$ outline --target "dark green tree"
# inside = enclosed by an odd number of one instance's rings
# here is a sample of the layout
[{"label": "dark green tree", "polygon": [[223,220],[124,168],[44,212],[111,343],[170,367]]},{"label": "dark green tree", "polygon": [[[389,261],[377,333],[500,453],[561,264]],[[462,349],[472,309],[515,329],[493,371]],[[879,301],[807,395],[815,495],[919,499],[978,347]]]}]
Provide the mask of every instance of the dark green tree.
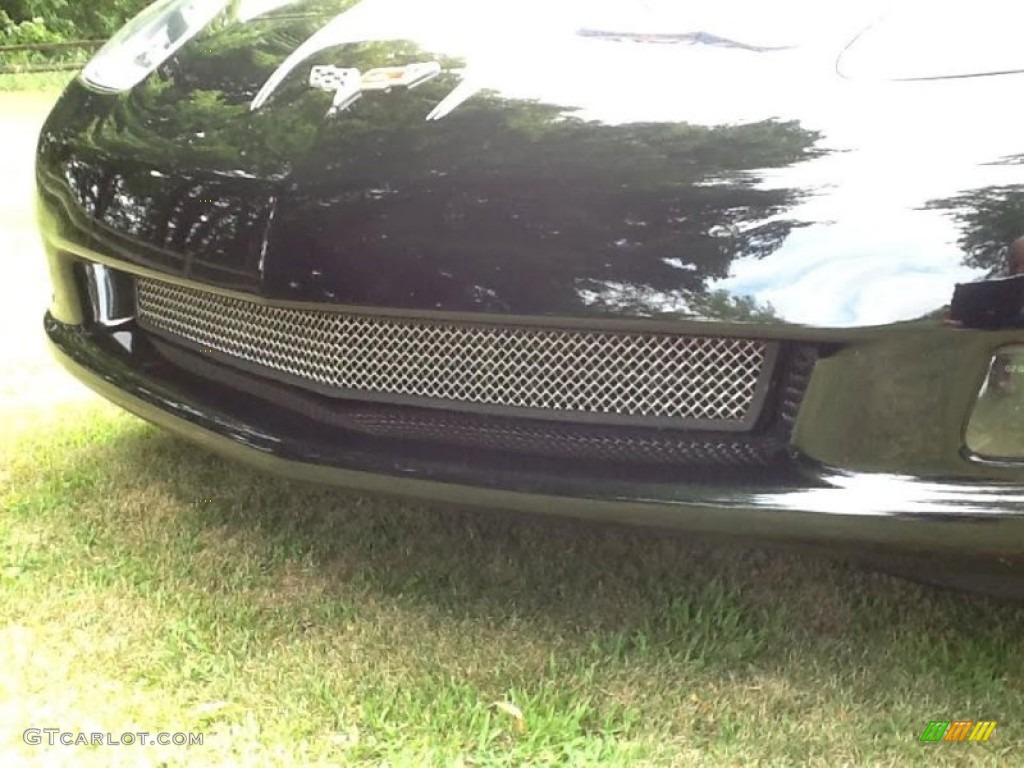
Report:
[{"label": "dark green tree", "polygon": [[1006,274],[1008,266],[1008,253],[1010,244],[1024,234],[1024,184],[986,187],[947,198],[930,201],[926,208],[946,212],[962,228],[958,243],[963,252],[965,265],[986,270],[990,277]]}]

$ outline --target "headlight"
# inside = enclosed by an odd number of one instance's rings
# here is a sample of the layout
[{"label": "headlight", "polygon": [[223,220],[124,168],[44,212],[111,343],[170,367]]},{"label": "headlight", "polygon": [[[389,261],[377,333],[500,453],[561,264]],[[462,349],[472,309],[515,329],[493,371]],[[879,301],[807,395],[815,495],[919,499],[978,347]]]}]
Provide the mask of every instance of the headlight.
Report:
[{"label": "headlight", "polygon": [[988,374],[982,385],[967,427],[965,437],[968,450],[975,455],[989,459],[1009,461],[1024,461],[1024,364],[1024,345],[1010,345],[997,350],[991,361]]},{"label": "headlight", "polygon": [[120,92],[134,87],[190,40],[224,9],[229,0],[160,0],[145,9],[118,32],[100,50],[84,69],[82,75],[83,80],[94,87],[107,91]]}]

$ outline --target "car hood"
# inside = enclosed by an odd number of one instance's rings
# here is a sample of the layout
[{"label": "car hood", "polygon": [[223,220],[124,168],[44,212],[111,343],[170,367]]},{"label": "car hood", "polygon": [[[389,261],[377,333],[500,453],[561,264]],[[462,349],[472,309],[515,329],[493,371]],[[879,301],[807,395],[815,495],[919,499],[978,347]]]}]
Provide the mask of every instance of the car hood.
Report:
[{"label": "car hood", "polygon": [[[1023,75],[943,70],[939,78],[889,78],[884,67],[837,70],[837,62],[873,17],[872,7],[843,10],[805,2],[774,4],[771,15],[752,3],[695,3],[675,12],[653,3],[532,4],[283,2],[241,2],[243,20],[220,19],[129,94],[110,97],[74,83],[43,130],[41,179],[85,211],[89,234],[140,264],[277,299],[417,310],[779,323],[840,329],[942,317],[956,284],[1005,273],[1008,243],[1024,233],[1024,143],[1011,115]],[[414,65],[437,68],[414,87],[345,91],[339,84],[351,73]]]}]

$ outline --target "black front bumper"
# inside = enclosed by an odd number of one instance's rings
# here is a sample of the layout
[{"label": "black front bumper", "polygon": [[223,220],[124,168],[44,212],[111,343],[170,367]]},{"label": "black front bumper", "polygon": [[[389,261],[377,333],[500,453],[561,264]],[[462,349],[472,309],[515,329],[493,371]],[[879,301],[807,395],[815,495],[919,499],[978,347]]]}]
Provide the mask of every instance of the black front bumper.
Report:
[{"label": "black front bumper", "polygon": [[[443,141],[450,154],[458,194],[435,192],[435,157],[423,150],[423,173],[409,198],[376,195],[378,188],[406,189],[410,176],[402,161],[389,167],[398,183],[362,181],[389,178],[375,150],[350,152],[341,122],[315,134],[325,144],[282,158],[264,146],[267,173],[238,173],[239,152],[214,158],[162,109],[184,97],[141,91],[114,99],[72,86],[42,131],[38,171],[41,225],[55,290],[45,327],[59,358],[77,377],[122,407],[212,449],[292,477],[443,501],[676,527],[765,539],[997,555],[1024,555],[1024,462],[982,460],[966,451],[965,428],[997,349],[1024,341],[1024,331],[998,317],[955,329],[941,307],[919,317],[895,301],[880,317],[916,320],[839,328],[736,316],[736,311],[680,316],[625,302],[581,306],[579,287],[611,281],[642,289],[725,275],[720,243],[708,233],[775,198],[745,181],[721,187],[718,169],[700,166],[722,152],[679,152],[677,160],[696,168],[664,178],[653,217],[666,228],[641,252],[607,245],[638,236],[628,216],[618,216],[628,231],[604,236],[600,212],[621,196],[620,172],[632,179],[634,164],[616,159],[612,174],[593,181],[602,164],[560,142],[557,152],[538,152],[532,141],[523,150],[537,164],[565,156],[572,167],[520,169],[508,163],[494,169],[499,185],[482,173],[499,153],[487,152],[467,164],[461,135]],[[751,337],[823,350],[790,433],[784,437],[785,462],[768,468],[743,467],[721,472],[667,463],[655,468],[571,461],[366,435],[172,364],[133,323],[98,324],[76,273],[83,263],[106,265],[130,278],[144,276],[269,304],[334,310],[407,311],[452,321],[563,324],[598,330]],[[771,136],[809,139],[796,125],[767,122],[740,132],[709,130],[706,137],[727,139],[723,152],[743,161],[737,171],[768,167],[758,153],[746,159],[735,149]],[[573,247],[562,251],[543,242],[565,219],[580,227]],[[638,166],[652,170],[662,145],[643,129]],[[291,178],[299,192],[281,203],[282,168],[305,163]],[[374,167],[319,168],[324,157],[353,158]],[[696,254],[692,273],[664,263],[681,252]],[[302,115],[285,102],[262,127]],[[707,213],[691,226],[676,211],[684,203]],[[588,199],[592,182],[601,194],[581,216],[572,201]],[[527,135],[511,124],[499,128],[515,148]],[[507,229],[505,240],[492,236],[496,210]],[[411,155],[386,141],[393,162]],[[522,190],[507,199],[509,179],[522,179]],[[444,219],[450,238],[438,242],[437,222]],[[319,95],[301,96],[322,116]],[[535,183],[544,177],[572,183],[568,187]],[[525,105],[495,103],[496,115]],[[949,264],[939,261],[933,274],[945,278]],[[262,133],[238,139],[249,150]],[[218,126],[239,125],[227,112]],[[531,216],[507,215],[525,204]],[[828,280],[845,280],[839,264]],[[536,200],[555,200],[551,213]],[[560,127],[562,109],[550,114]],[[482,179],[488,195],[475,194]]]},{"label": "black front bumper", "polygon": [[150,340],[128,324],[113,329],[60,322],[48,313],[45,328],[59,361],[78,378],[108,399],[143,418],[223,454],[292,478],[452,503],[685,528],[693,531],[727,533],[753,539],[830,544],[997,556],[1020,554],[1024,540],[1024,485],[981,476],[948,480],[873,472],[834,471],[797,453],[784,471],[741,477],[737,473],[673,479],[671,472],[596,471],[584,464],[504,456],[370,437],[323,425],[280,407],[175,367],[153,352]]}]

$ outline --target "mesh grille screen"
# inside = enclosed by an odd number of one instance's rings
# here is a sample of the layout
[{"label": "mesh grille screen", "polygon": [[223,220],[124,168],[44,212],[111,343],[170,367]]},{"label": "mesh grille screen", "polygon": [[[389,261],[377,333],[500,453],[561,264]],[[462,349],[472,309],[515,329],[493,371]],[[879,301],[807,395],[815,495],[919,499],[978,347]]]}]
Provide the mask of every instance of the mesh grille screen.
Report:
[{"label": "mesh grille screen", "polygon": [[[557,424],[522,420],[489,422],[464,415],[441,412],[412,414],[394,413],[379,410],[352,414],[347,417],[358,429],[372,435],[404,439],[416,439],[479,448],[497,449],[530,455],[651,464],[739,466],[767,465],[784,455],[786,440],[770,437],[754,439],[729,435],[694,437],[689,433],[666,430],[632,430],[617,427]],[[375,406],[380,410],[390,406]]]},{"label": "mesh grille screen", "polygon": [[768,374],[766,343],[757,340],[648,333],[540,329],[531,327],[443,322],[274,307],[145,278],[138,280],[139,325],[287,377],[342,396],[401,396],[411,401],[469,404],[562,413],[648,417],[686,422],[737,423],[749,418],[761,380]]}]

